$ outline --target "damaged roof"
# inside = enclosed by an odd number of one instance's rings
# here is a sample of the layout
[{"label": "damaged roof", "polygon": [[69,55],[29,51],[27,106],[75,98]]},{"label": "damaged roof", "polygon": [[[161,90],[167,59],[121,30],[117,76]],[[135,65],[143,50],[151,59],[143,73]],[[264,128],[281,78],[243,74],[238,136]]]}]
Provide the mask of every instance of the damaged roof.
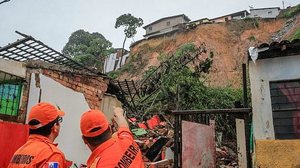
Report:
[{"label": "damaged roof", "polygon": [[265,43],[261,44],[257,47],[253,47],[252,50],[253,52],[249,51],[252,49],[250,47],[248,53],[249,57],[249,60],[253,60],[253,56],[256,54],[256,59],[265,59],[272,58],[289,56],[293,56],[300,55],[300,39],[296,39],[292,41],[284,40],[280,42]]},{"label": "damaged roof", "polygon": [[96,70],[86,67],[80,63],[75,61],[72,59],[46,45],[40,41],[37,40],[32,37],[22,33],[17,31],[15,32],[24,37],[24,38],[20,39],[15,42],[0,48],[0,58],[21,62],[25,62],[31,67],[35,67],[37,68],[41,66],[39,65],[50,64],[45,67],[55,67],[58,69],[67,69],[74,72],[78,72],[95,75],[106,76],[106,75],[101,73]]}]

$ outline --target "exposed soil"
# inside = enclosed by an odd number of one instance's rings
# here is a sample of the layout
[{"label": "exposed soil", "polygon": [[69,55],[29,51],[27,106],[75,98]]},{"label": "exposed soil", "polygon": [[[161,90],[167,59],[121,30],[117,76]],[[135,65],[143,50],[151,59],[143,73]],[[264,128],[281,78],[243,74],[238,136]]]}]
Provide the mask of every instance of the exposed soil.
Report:
[{"label": "exposed soil", "polygon": [[[133,63],[136,69],[135,73],[131,74],[127,73],[122,74],[119,78],[120,80],[127,79],[139,80],[145,71],[150,66],[159,66],[159,55],[164,54],[169,55],[182,45],[188,43],[193,43],[198,46],[202,43],[205,43],[208,51],[214,53],[213,64],[209,74],[208,75],[206,80],[207,85],[214,86],[229,86],[240,87],[242,80],[242,63],[247,63],[247,58],[248,56],[247,51],[249,47],[258,45],[262,43],[267,43],[271,42],[272,36],[285,27],[286,19],[278,19],[276,20],[262,20],[258,21],[258,25],[255,25],[254,21],[243,21],[243,20],[217,24],[208,24],[200,25],[192,30],[173,34],[166,37],[160,37],[142,41],[131,48],[131,59],[135,57],[142,57],[140,61],[142,64],[133,61]],[[289,39],[300,26],[300,16],[298,16],[291,29],[287,33],[283,35],[283,39]],[[204,59],[207,56],[203,56]]]}]

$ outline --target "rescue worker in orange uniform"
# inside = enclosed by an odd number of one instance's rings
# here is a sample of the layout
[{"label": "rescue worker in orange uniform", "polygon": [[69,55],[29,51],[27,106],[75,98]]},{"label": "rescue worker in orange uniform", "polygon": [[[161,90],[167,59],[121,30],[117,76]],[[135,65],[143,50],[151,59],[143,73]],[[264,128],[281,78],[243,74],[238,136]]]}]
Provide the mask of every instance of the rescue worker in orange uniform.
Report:
[{"label": "rescue worker in orange uniform", "polygon": [[133,136],[129,128],[127,121],[123,115],[124,111],[120,108],[114,108],[114,120],[118,126],[118,131],[113,135],[117,135],[112,137],[112,132],[108,122],[105,116],[101,111],[97,110],[90,110],[84,113],[81,117],[80,125],[83,141],[85,142],[92,152],[87,162],[87,167],[90,168],[144,168],[144,165],[141,152],[138,146],[134,141]]},{"label": "rescue worker in orange uniform", "polygon": [[29,114],[28,122],[29,128],[29,137],[26,143],[17,150],[14,154],[9,164],[8,168],[46,168],[50,167],[57,168],[63,168],[67,167],[65,157],[63,153],[58,149],[56,144],[53,143],[56,138],[59,134],[60,128],[60,124],[62,121],[62,116],[64,116],[64,112],[61,111],[49,103],[42,102],[32,107],[32,108]]}]

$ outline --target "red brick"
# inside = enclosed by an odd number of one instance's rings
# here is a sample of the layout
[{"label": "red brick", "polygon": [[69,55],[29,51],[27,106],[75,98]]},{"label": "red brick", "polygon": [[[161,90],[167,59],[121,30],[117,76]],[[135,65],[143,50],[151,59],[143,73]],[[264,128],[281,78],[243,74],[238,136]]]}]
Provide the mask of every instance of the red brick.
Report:
[{"label": "red brick", "polygon": [[63,75],[63,80],[65,81],[69,81],[69,78],[67,76]]},{"label": "red brick", "polygon": [[92,95],[84,94],[85,98],[90,101],[92,101],[93,96]]},{"label": "red brick", "polygon": [[57,72],[53,72],[52,75],[52,77],[57,78],[59,78],[59,74]]},{"label": "red brick", "polygon": [[107,90],[107,86],[101,86],[101,90],[104,92],[108,91]]},{"label": "red brick", "polygon": [[76,82],[80,82],[81,81],[81,77],[80,76],[76,76],[75,79]]}]

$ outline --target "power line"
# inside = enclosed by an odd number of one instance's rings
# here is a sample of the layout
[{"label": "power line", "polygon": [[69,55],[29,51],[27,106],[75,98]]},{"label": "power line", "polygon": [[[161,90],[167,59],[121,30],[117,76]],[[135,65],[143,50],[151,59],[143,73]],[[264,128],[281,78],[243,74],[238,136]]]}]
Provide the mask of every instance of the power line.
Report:
[{"label": "power line", "polygon": [[5,3],[11,1],[9,0],[2,0],[4,1],[0,2],[0,4]]}]

